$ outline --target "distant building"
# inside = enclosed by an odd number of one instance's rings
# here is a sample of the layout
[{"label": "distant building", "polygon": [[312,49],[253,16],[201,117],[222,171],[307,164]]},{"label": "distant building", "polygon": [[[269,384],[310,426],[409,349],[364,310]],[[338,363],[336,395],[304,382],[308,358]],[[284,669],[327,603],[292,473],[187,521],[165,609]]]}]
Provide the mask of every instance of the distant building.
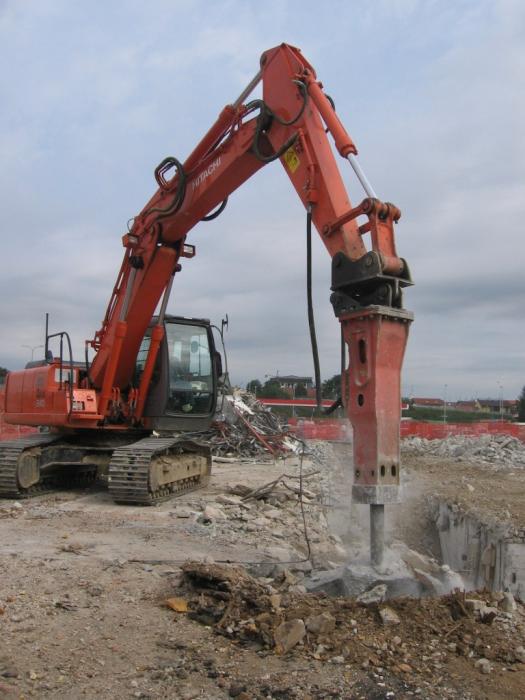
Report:
[{"label": "distant building", "polygon": [[313,385],[312,377],[289,375],[278,375],[269,378],[268,383],[275,383],[292,398],[295,396],[295,392],[298,385],[303,385],[306,389],[308,397],[315,397],[315,388]]},{"label": "distant building", "polygon": [[455,411],[456,410],[466,412],[478,412],[482,410],[481,406],[478,400],[472,400],[468,401],[459,401],[451,405]]},{"label": "distant building", "polygon": [[443,408],[444,403],[443,399],[435,398],[412,398],[411,401],[412,407],[417,408]]},{"label": "distant building", "polygon": [[478,399],[478,403],[480,404],[480,410],[487,413],[496,413],[508,416],[513,416],[517,415],[518,409],[518,402],[514,400],[486,399]]}]

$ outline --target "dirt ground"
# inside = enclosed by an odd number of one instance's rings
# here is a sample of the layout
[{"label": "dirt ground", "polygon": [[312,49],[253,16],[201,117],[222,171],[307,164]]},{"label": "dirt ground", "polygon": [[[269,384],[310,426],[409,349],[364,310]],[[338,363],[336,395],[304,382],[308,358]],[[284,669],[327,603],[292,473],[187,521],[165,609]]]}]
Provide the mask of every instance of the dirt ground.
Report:
[{"label": "dirt ground", "polygon": [[[525,695],[525,665],[513,657],[513,649],[525,644],[525,620],[522,607],[485,625],[471,615],[453,614],[458,605],[440,599],[430,602],[389,601],[401,621],[388,629],[380,620],[378,607],[303,593],[301,581],[310,564],[287,565],[286,561],[301,562],[306,552],[298,499],[240,504],[230,492],[237,483],[255,488],[285,473],[296,478],[299,467],[297,458],[283,463],[215,463],[210,487],[153,508],[116,507],[103,489],[43,495],[29,501],[0,503],[0,698],[171,698],[176,699],[325,698],[517,698]],[[260,584],[284,596],[275,623],[313,612],[328,611],[335,621],[335,633],[322,641],[306,636],[290,653],[278,655],[272,645],[244,632],[261,626],[247,607],[244,584],[236,586],[239,616],[249,616],[227,630],[217,628],[216,619],[172,611],[164,602],[175,595],[190,602],[189,613],[206,608],[207,595],[182,579],[181,566],[188,559],[215,562],[281,561],[276,571],[266,570]],[[406,505],[389,517],[391,533],[399,529],[416,549],[424,539],[424,497],[437,492],[471,500],[476,507],[490,507],[496,515],[506,510],[524,527],[524,473],[495,475],[466,464],[444,465],[436,459],[407,457]],[[313,475],[307,480],[306,517],[316,567],[335,568],[344,558],[340,537],[329,533]],[[487,658],[491,670],[486,676],[475,664],[479,658]],[[305,462],[305,474],[319,473],[319,462]],[[485,593],[487,605],[498,605]]]},{"label": "dirt ground", "polygon": [[[486,464],[473,464],[429,456],[419,456],[404,454],[404,468],[408,478],[407,485],[414,475],[418,486],[427,493],[434,494],[439,498],[459,505],[462,511],[471,512],[484,522],[491,523],[512,523],[517,530],[525,530],[525,469],[519,468],[500,467]],[[407,495],[410,499],[416,491],[407,487]]]}]

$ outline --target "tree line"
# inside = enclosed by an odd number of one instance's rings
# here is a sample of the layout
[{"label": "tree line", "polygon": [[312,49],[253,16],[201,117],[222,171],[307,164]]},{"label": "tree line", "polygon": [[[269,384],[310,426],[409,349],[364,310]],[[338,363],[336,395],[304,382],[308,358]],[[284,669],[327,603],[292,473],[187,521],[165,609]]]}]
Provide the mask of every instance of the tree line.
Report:
[{"label": "tree line", "polygon": [[[281,387],[274,377],[263,383],[258,379],[253,379],[248,382],[246,386],[246,390],[262,398],[290,398],[290,393]],[[338,374],[322,382],[322,397],[328,399],[336,399],[340,396],[341,388],[341,376]],[[303,398],[307,396],[308,392],[306,386],[302,383],[298,383],[295,387],[294,394],[295,398]]]},{"label": "tree line", "polygon": [[524,386],[518,399],[518,421],[521,422],[525,422],[525,386]]}]

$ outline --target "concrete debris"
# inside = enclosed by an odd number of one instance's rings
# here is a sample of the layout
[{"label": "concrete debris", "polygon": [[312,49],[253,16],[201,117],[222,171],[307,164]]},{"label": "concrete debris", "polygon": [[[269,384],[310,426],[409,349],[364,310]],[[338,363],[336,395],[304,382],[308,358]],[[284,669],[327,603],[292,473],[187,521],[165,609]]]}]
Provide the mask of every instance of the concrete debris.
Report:
[{"label": "concrete debris", "polygon": [[380,603],[385,599],[387,592],[387,584],[380,584],[369,590],[357,596],[357,601],[362,603],[365,605],[370,605]]},{"label": "concrete debris", "polygon": [[384,625],[400,624],[401,620],[397,614],[392,608],[388,607],[382,607],[379,611],[380,618]]},{"label": "concrete debris", "polygon": [[504,612],[511,613],[515,611],[517,606],[513,595],[509,592],[505,592],[503,595],[503,598],[499,604],[499,608]]},{"label": "concrete debris", "polygon": [[[213,627],[217,634],[229,638],[241,648],[249,646],[263,656],[269,653],[289,655],[291,664],[294,658],[312,659],[330,664],[346,664],[369,671],[377,677],[393,674],[404,680],[409,675],[419,682],[457,672],[457,665],[469,666],[484,675],[500,669],[518,670],[512,665],[525,663],[525,647],[515,645],[523,640],[522,624],[514,624],[502,615],[496,615],[490,625],[484,624],[480,615],[474,615],[468,608],[492,612],[481,595],[474,593],[467,600],[460,590],[442,597],[417,599],[401,598],[390,600],[388,606],[364,605],[352,597],[330,597],[323,594],[297,593],[292,585],[283,588],[280,579],[255,579],[239,566],[204,565],[196,562],[189,562],[182,567],[185,574],[181,589],[176,592],[189,601],[190,617]],[[276,606],[274,590],[279,587],[280,605]],[[522,607],[518,604],[518,615],[522,616]]]},{"label": "concrete debris", "polygon": [[209,446],[214,457],[220,460],[237,457],[251,458],[265,456],[276,458],[300,452],[302,448],[300,442],[289,433],[286,421],[257,400],[255,396],[247,392],[236,389],[232,394],[225,394],[220,398],[214,422],[209,430],[196,433],[186,433],[187,437]]},{"label": "concrete debris", "polygon": [[[518,439],[507,435],[486,434],[477,436],[451,435],[444,439],[429,440],[418,437],[407,437],[402,442],[402,449],[407,452],[423,455],[437,456],[458,461],[480,462],[513,468],[525,468],[525,444]],[[466,487],[471,493],[474,489],[472,484],[466,483]]]},{"label": "concrete debris", "polygon": [[328,634],[335,629],[336,619],[329,613],[325,612],[318,615],[311,616],[306,619],[306,629],[313,634],[322,635]]},{"label": "concrete debris", "polygon": [[481,622],[485,624],[491,624],[498,615],[498,609],[496,608],[484,605],[479,610],[479,617]]},{"label": "concrete debris", "polygon": [[326,571],[316,572],[306,583],[308,591],[312,593],[323,593],[333,597],[349,595],[350,592],[345,577],[344,569],[341,568],[334,571]]},{"label": "concrete debris", "polygon": [[16,501],[12,502],[0,502],[0,518],[16,518],[20,517],[24,515],[24,508],[19,502]]},{"label": "concrete debris", "polygon": [[219,520],[225,520],[228,518],[225,514],[222,509],[217,506],[213,506],[208,504],[199,518],[200,522],[209,523]]},{"label": "concrete debris", "polygon": [[281,607],[281,603],[282,597],[280,594],[272,594],[269,599],[273,610],[277,610]]},{"label": "concrete debris", "polygon": [[279,654],[285,654],[298,644],[302,640],[306,633],[305,625],[303,619],[295,619],[287,622],[284,622],[277,627],[274,632],[274,638],[276,653]]},{"label": "concrete debris", "polygon": [[464,599],[464,605],[465,609],[473,612],[477,612],[483,607],[485,607],[485,603],[483,600],[475,599]]},{"label": "concrete debris", "polygon": [[489,660],[485,658],[479,658],[475,663],[475,667],[479,669],[480,672],[484,674],[488,674],[491,672],[492,668]]},{"label": "concrete debris", "polygon": [[514,655],[516,660],[521,663],[525,664],[525,648],[522,646],[518,646],[514,651]]},{"label": "concrete debris", "polygon": [[340,656],[336,656],[332,657],[329,661],[331,663],[340,665],[345,663],[345,657],[341,655]]},{"label": "concrete debris", "polygon": [[[429,496],[429,511],[436,525],[443,560],[455,571],[462,570],[465,589],[485,589],[493,591],[509,591],[504,607],[504,612],[512,613],[512,594],[519,596],[524,584],[523,563],[525,559],[525,529],[520,511],[509,521],[501,512],[501,504],[506,503],[514,488],[512,484],[505,484],[503,475],[500,481],[491,476],[483,490],[483,498],[476,501],[466,500],[456,495],[460,502],[446,501],[437,494]],[[523,499],[523,490],[518,487],[515,492],[516,499]],[[521,501],[517,507],[524,509]]]}]

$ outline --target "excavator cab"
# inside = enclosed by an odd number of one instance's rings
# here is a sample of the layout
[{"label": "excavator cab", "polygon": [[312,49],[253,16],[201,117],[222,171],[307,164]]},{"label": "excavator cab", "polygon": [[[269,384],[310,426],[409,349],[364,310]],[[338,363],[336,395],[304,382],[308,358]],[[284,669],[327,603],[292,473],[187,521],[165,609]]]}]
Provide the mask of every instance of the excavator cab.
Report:
[{"label": "excavator cab", "polygon": [[[164,335],[159,351],[149,390],[143,418],[144,425],[150,429],[170,431],[177,430],[204,430],[210,425],[214,415],[217,399],[217,387],[222,371],[221,354],[216,350],[210,321],[166,315],[164,322]],[[143,340],[137,356],[134,383],[138,387],[145,364],[151,339],[151,332],[156,322],[154,318]]]},{"label": "excavator cab", "polygon": [[[0,447],[0,497],[23,498],[48,488],[72,484],[83,485],[107,474],[109,491],[116,502],[152,505],[180,493],[202,487],[208,483],[211,471],[211,455],[209,447],[180,436],[179,431],[205,431],[213,420],[217,399],[217,388],[222,372],[221,356],[216,350],[210,320],[165,316],[164,331],[150,383],[141,424],[134,430],[124,423],[113,423],[111,432],[94,429],[92,425],[98,419],[95,389],[80,388],[85,365],[73,362],[70,351],[68,361],[62,356],[63,332],[50,337],[60,337],[60,357],[31,363],[25,370],[10,372],[7,383],[6,413],[14,424],[18,421],[33,425],[45,424],[58,427],[48,432],[35,432],[17,440],[1,442]],[[131,389],[140,386],[153,330],[159,323],[154,316],[143,339],[137,356]],[[60,429],[72,415],[78,431]]]}]

